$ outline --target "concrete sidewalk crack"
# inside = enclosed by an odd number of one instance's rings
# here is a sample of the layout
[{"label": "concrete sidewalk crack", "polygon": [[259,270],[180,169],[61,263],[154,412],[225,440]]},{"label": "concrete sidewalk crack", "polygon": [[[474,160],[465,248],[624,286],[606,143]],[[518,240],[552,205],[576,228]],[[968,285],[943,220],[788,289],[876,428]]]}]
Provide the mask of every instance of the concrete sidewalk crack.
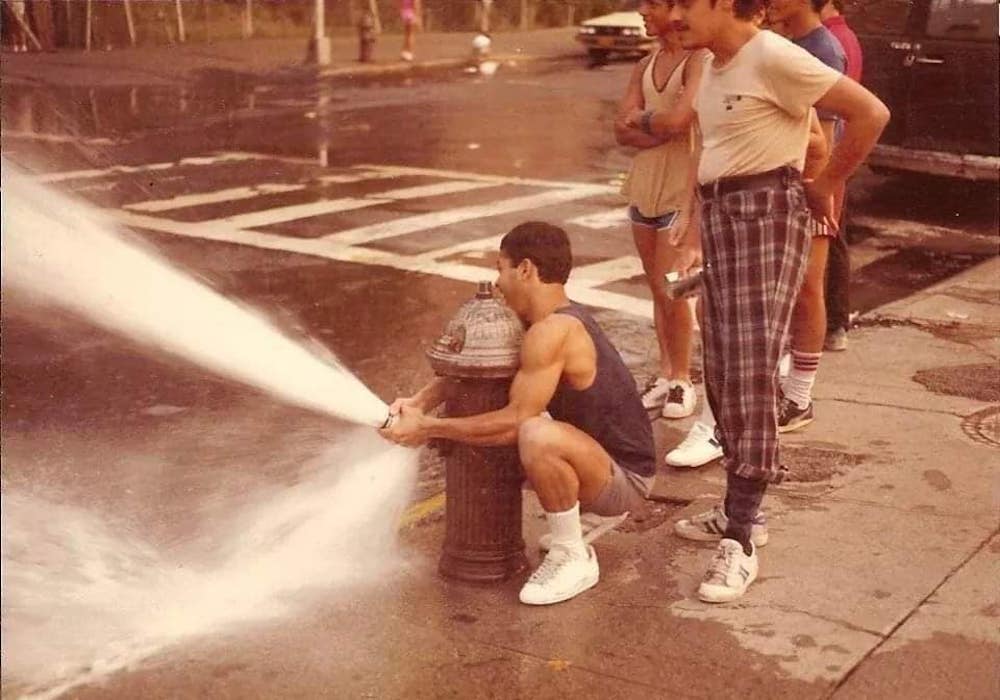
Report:
[{"label": "concrete sidewalk crack", "polygon": [[1000,532],[1000,527],[995,529],[966,557],[957,565],[923,598],[890,630],[885,635],[881,635],[881,640],[875,645],[845,674],[841,678],[833,687],[825,697],[832,698],[838,691],[854,674],[861,666],[884,646],[895,634],[906,623],[947,583],[976,556],[981,553]]},{"label": "concrete sidewalk crack", "polygon": [[835,402],[858,406],[862,406],[888,408],[902,411],[950,416],[963,419],[968,415],[965,413],[960,413],[952,411],[917,408],[906,406],[876,402],[871,402],[859,400],[853,400],[838,398],[831,398],[817,397],[818,400],[826,402]]}]

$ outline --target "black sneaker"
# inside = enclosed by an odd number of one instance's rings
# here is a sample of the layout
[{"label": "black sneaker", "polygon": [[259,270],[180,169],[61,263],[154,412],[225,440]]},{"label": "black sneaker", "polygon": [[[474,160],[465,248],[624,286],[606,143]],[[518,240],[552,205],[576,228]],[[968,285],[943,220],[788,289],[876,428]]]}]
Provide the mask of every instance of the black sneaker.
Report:
[{"label": "black sneaker", "polygon": [[784,396],[779,396],[778,417],[778,433],[784,433],[791,432],[804,427],[814,421],[813,403],[811,401],[805,408],[801,408],[793,401]]}]

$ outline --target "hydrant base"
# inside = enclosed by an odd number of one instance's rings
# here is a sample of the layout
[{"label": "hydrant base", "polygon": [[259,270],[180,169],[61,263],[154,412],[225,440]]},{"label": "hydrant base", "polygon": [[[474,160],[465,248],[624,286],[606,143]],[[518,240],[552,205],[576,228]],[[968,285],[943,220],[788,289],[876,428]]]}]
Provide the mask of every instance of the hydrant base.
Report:
[{"label": "hydrant base", "polygon": [[527,569],[529,563],[522,549],[500,559],[494,556],[479,558],[472,557],[467,553],[457,555],[444,551],[440,559],[438,569],[441,576],[450,579],[473,583],[495,583],[504,581]]}]

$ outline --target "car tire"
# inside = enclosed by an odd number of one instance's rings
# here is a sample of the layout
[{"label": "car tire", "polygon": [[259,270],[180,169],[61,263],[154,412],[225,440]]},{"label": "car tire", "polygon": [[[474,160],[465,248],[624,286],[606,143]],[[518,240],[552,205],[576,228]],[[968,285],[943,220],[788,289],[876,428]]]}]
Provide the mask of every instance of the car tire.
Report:
[{"label": "car tire", "polygon": [[610,52],[602,49],[588,49],[588,56],[591,67],[601,66],[607,64]]}]

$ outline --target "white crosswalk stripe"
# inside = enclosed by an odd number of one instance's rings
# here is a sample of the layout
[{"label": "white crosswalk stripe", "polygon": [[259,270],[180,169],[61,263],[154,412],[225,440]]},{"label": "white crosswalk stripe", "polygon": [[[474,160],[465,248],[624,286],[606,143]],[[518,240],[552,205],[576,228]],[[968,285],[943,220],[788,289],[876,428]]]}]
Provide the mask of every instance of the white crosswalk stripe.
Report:
[{"label": "white crosswalk stripe", "polygon": [[304,190],[306,186],[298,184],[266,183],[247,187],[229,188],[208,193],[183,195],[161,200],[151,200],[125,205],[124,208],[136,211],[155,213],[175,209],[249,199],[264,195],[290,192]]},{"label": "white crosswalk stripe", "polygon": [[[211,183],[220,189],[205,191],[182,191],[169,197],[129,203],[105,210],[126,226],[187,237],[296,253],[343,262],[381,266],[469,282],[494,278],[495,272],[485,264],[495,252],[512,216],[524,212],[540,219],[563,222],[579,236],[587,229],[620,228],[624,254],[632,252],[622,206],[609,206],[608,198],[617,188],[601,184],[544,180],[405,166],[366,164],[333,172],[302,159],[233,152],[169,162],[54,173],[38,177],[52,183],[150,173],[150,178],[184,165],[206,168],[205,174],[196,177],[170,178],[163,193],[192,187],[191,182]],[[630,253],[602,260],[588,253],[590,262],[575,267],[566,290],[581,303],[647,317],[653,312],[648,297],[633,296],[632,289],[642,289],[642,285],[628,285],[607,289],[608,284],[642,275],[640,260]],[[435,198],[497,189],[509,195],[512,186],[529,192],[488,201],[457,206],[442,205],[435,211]],[[330,214],[347,214],[345,221],[365,221],[367,214],[351,214],[366,209],[378,209],[373,222],[324,233],[323,227],[341,219],[319,219]],[[268,180],[249,184],[255,175],[242,167],[217,177],[207,170],[242,161],[257,161]],[[231,214],[222,218],[187,221],[173,220],[174,211],[185,210],[184,218],[198,217],[198,206],[223,205]],[[303,235],[257,230],[263,227],[301,220]],[[422,200],[419,214],[396,210],[391,205],[409,200]],[[401,187],[383,189],[373,183],[406,178]],[[491,224],[479,223],[496,218],[496,233],[490,232]],[[218,187],[228,180],[234,186]]]}]

